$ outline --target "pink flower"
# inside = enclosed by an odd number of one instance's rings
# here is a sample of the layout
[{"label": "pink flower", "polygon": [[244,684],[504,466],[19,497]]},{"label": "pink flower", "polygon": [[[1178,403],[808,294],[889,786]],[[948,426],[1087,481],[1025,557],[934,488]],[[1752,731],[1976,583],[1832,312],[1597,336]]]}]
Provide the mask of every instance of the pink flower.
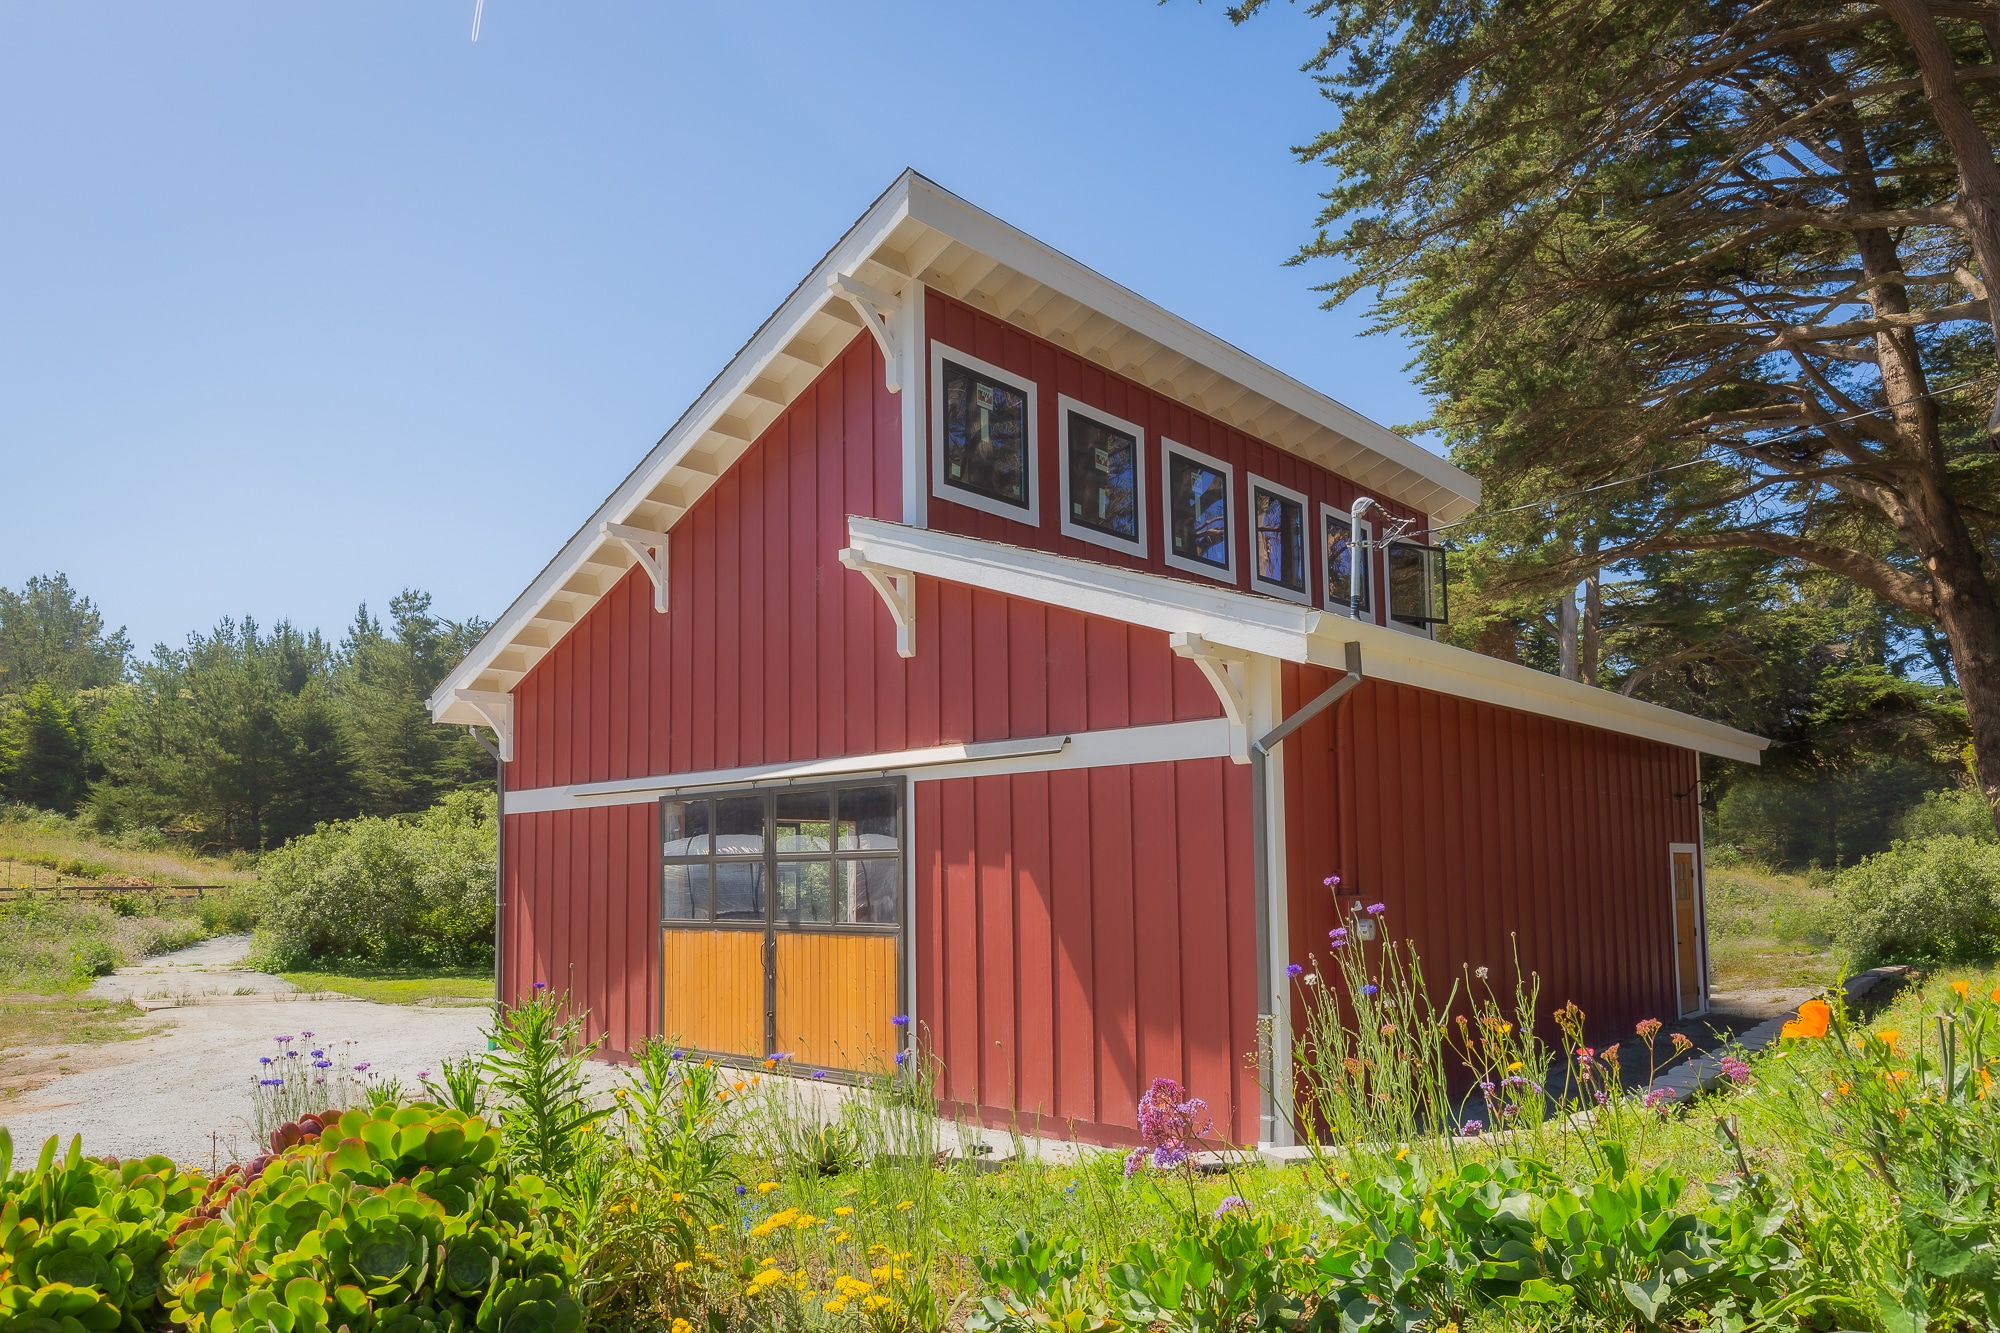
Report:
[{"label": "pink flower", "polygon": [[1738,1086],[1748,1084],[1752,1077],[1750,1068],[1742,1061],[1732,1056],[1725,1056],[1718,1063],[1719,1071]]}]

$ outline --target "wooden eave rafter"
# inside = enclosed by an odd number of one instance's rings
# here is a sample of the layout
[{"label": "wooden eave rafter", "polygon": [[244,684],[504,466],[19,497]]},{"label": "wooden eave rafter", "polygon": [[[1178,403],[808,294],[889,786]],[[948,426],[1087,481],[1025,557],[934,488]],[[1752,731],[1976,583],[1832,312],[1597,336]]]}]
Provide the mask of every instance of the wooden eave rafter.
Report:
[{"label": "wooden eave rafter", "polygon": [[[916,175],[907,171],[832,249],[519,598],[431,698],[433,717],[442,722],[478,721],[453,691],[506,691],[519,681],[640,558],[605,525],[668,534],[747,448],[865,328],[879,338],[884,331],[828,282],[843,276],[898,301],[920,281],[1284,449],[1318,461],[1335,460],[1340,471],[1375,494],[1451,522],[1477,504],[1478,483],[1433,455],[1143,299]],[[656,583],[656,606],[666,598]]]}]

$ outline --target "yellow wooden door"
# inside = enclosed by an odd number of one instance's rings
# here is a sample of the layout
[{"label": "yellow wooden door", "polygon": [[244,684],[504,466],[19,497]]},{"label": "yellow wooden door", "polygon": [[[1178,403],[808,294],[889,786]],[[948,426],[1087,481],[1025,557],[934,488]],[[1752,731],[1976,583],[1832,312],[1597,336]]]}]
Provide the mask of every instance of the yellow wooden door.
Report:
[{"label": "yellow wooden door", "polygon": [[800,1064],[859,1071],[882,1071],[891,1066],[898,1044],[893,1019],[898,1010],[898,941],[894,935],[883,933],[779,932],[776,937],[775,1036],[778,1049]]},{"label": "yellow wooden door", "polygon": [[756,1057],[764,1056],[765,970],[765,933],[761,930],[725,930],[673,927],[663,930],[662,960],[664,1007],[662,1030],[676,1046],[717,1054]]},{"label": "yellow wooden door", "polygon": [[1677,846],[1672,851],[1672,883],[1679,998],[1681,1016],[1699,1013],[1703,1007],[1696,850]]}]

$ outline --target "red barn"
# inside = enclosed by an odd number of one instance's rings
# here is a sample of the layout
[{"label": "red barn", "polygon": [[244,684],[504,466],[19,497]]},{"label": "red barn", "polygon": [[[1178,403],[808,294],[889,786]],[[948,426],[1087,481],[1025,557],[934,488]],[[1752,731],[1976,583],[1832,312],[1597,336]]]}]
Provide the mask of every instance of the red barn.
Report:
[{"label": "red barn", "polygon": [[431,701],[438,721],[493,726],[505,760],[499,986],[511,998],[540,980],[571,991],[618,1054],[656,1033],[719,1056],[760,1058],[775,1050],[830,1072],[880,1067],[917,1040],[939,1060],[945,1097],[980,1116],[1108,1142],[1130,1141],[1139,1091],[1166,1074],[1206,1097],[1231,1140],[1284,1143],[1290,1132],[1260,1087],[1290,1088],[1285,1058],[1262,1080],[1250,1053],[1294,1021],[1287,968],[1363,902],[1384,902],[1391,932],[1414,941],[1434,974],[1519,958],[1604,1032],[1705,1007],[1698,756],[1756,760],[1765,742],[1732,729],[1434,642],[1444,594],[1429,531],[1474,507],[1478,483],[1449,464],[909,172],[840,241],[514,603]]}]

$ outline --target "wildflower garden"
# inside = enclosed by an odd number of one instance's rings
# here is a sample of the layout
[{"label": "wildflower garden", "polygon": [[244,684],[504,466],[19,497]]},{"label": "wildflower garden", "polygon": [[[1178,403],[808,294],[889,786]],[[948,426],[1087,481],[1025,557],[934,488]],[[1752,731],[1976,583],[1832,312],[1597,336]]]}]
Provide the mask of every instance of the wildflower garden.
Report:
[{"label": "wildflower garden", "polygon": [[1587,1046],[1575,1006],[1543,1007],[1532,976],[1496,988],[1485,968],[1436,987],[1407,947],[1350,948],[1336,938],[1324,964],[1296,975],[1308,1020],[1298,1040],[1300,1159],[1276,1165],[1214,1140],[1205,1106],[1169,1079],[1155,1080],[1135,1108],[1144,1143],[1133,1151],[1040,1151],[1061,1134],[1025,1125],[1011,1155],[961,1152],[922,1051],[851,1088],[790,1074],[781,1056],[745,1070],[650,1043],[603,1094],[591,1092],[581,1017],[546,990],[496,1016],[492,1047],[404,1087],[295,1033],[259,1057],[250,1097],[267,1153],[209,1176],[160,1157],[118,1162],[49,1141],[31,1162],[0,1135],[0,1333],[76,1333],[177,1326],[199,1333],[397,1332],[567,1333],[587,1326],[712,1333],[733,1329],[1062,1333],[1119,1330],[1598,1328],[1964,1329],[2000,1324],[2000,1097],[1989,1096],[2000,1060],[2000,984],[1988,973],[1921,979],[1868,1022],[1835,1000],[1807,1002],[1775,1048],[1730,1059],[1718,1091],[1680,1104],[1648,1085],[1687,1045],[1649,1020],[1636,1032],[1648,1069]]}]

